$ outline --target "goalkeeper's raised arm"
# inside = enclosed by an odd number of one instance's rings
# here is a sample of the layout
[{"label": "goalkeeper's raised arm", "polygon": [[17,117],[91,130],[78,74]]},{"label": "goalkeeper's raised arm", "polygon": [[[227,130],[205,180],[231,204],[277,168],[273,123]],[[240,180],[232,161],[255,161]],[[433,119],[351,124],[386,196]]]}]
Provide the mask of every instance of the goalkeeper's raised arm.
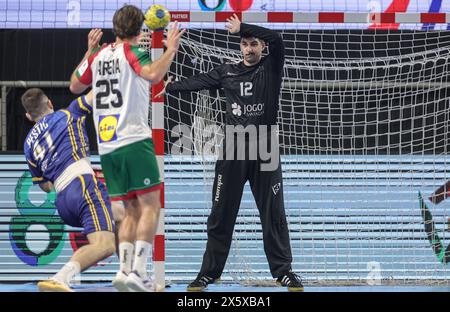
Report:
[{"label": "goalkeeper's raised arm", "polygon": [[239,31],[241,38],[257,38],[264,41],[265,45],[268,44],[269,56],[274,65],[278,65],[277,66],[276,70],[282,70],[284,63],[284,56],[285,50],[284,43],[282,37],[278,32],[262,27],[255,25],[245,23],[241,23],[235,18],[233,19],[229,19],[230,27],[228,27],[230,32],[233,33],[233,23],[239,24]]}]

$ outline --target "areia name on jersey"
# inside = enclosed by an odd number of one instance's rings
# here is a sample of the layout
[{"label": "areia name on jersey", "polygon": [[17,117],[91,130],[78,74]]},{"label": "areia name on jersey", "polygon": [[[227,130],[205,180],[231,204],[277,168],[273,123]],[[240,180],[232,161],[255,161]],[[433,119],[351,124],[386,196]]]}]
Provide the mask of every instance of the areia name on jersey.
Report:
[{"label": "areia name on jersey", "polygon": [[105,75],[120,74],[120,66],[119,59],[114,59],[109,61],[99,60],[98,63],[98,70],[97,68],[98,75],[105,76]]}]

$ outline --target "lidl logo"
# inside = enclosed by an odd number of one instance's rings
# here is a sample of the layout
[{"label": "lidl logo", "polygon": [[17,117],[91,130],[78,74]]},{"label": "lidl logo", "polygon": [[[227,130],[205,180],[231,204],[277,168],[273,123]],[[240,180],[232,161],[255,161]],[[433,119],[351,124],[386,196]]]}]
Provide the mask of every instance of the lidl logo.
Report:
[{"label": "lidl logo", "polygon": [[99,140],[100,143],[115,141],[117,138],[117,132],[116,134],[118,121],[120,115],[118,114],[116,115],[99,116],[98,130]]}]

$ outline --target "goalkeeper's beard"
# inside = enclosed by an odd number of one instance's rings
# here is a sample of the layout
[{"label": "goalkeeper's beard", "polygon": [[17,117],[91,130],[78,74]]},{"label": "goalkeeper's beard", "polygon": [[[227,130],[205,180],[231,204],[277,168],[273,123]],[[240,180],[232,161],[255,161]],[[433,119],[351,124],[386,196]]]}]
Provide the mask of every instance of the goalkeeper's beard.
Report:
[{"label": "goalkeeper's beard", "polygon": [[258,63],[259,61],[259,59],[257,59],[256,54],[250,53],[252,54],[248,54],[244,55],[244,58],[247,64],[248,63],[250,65],[254,65]]}]

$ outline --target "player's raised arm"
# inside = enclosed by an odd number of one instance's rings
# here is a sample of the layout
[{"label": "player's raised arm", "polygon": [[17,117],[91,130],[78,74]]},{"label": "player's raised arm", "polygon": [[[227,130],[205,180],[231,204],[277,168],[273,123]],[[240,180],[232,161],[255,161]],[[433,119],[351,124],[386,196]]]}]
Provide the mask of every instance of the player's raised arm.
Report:
[{"label": "player's raised arm", "polygon": [[71,76],[70,87],[70,91],[75,94],[79,94],[83,92],[88,88],[91,83],[92,77],[92,73],[90,67],[90,58],[94,53],[98,51],[100,47],[99,43],[102,37],[103,33],[101,29],[92,29],[88,35],[88,48],[82,60],[75,70]]},{"label": "player's raised arm", "polygon": [[90,92],[85,95],[80,96],[71,102],[67,109],[69,112],[77,116],[85,116],[91,114],[93,110],[92,105],[93,107],[93,91],[91,90]]},{"label": "player's raised arm", "polygon": [[167,37],[165,41],[166,49],[165,53],[157,60],[153,63],[144,65],[140,73],[140,76],[154,84],[159,82],[164,77],[168,70],[178,50],[180,42],[181,37],[184,33],[186,29],[180,30],[177,21],[172,26],[167,33]]},{"label": "player's raised arm", "polygon": [[282,37],[278,32],[262,27],[255,25],[244,23],[241,22],[236,14],[227,19],[228,24],[226,26],[231,34],[236,34],[240,33],[246,37],[253,37],[258,38],[264,41],[269,45],[269,56],[275,59],[278,64],[282,66],[284,63],[284,58],[285,50],[284,43]]},{"label": "player's raised arm", "polygon": [[86,94],[85,99],[88,104],[92,107],[93,105],[93,91],[91,90],[90,92]]}]

